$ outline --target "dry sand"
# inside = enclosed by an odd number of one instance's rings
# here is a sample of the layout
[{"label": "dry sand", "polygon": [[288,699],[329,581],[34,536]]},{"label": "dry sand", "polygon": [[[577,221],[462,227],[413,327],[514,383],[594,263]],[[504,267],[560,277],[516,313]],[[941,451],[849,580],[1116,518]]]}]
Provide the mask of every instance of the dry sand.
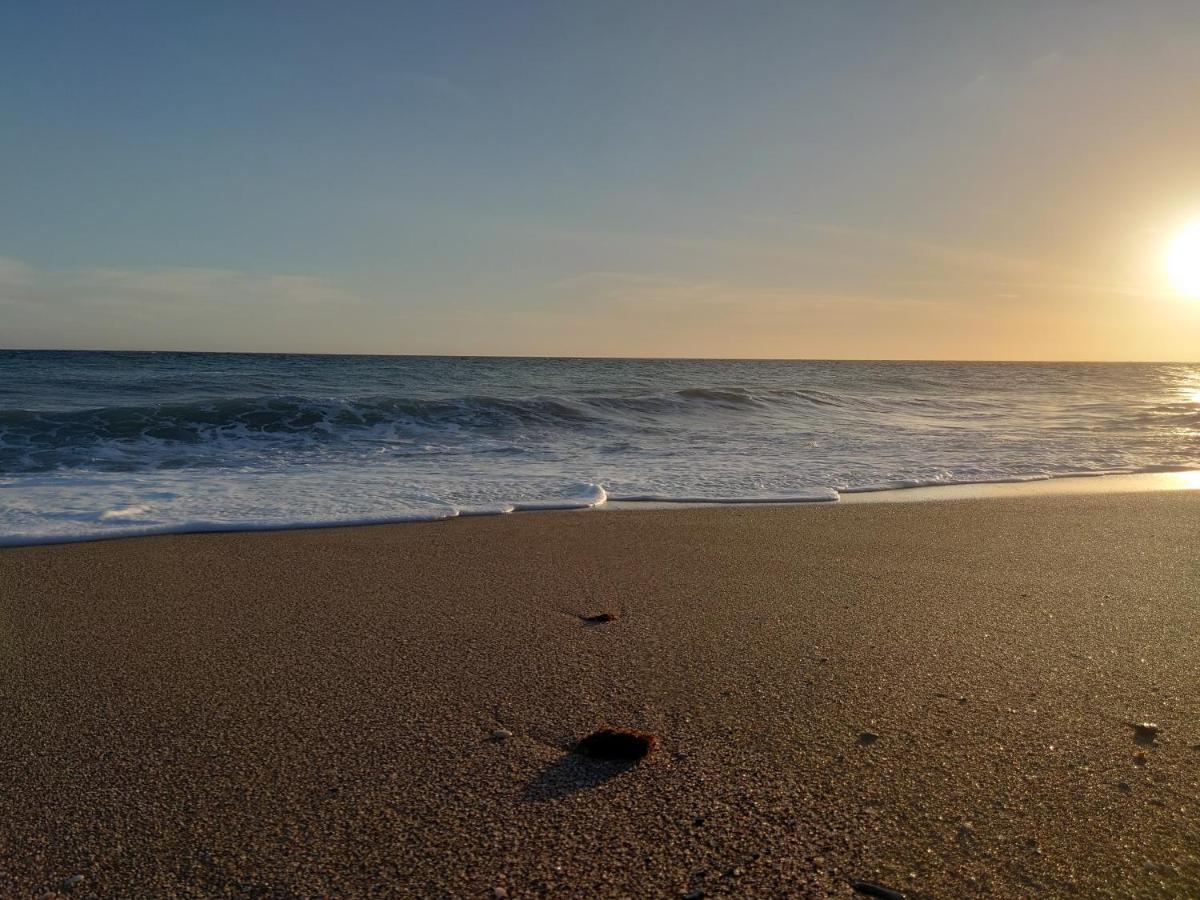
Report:
[{"label": "dry sand", "polygon": [[[810,508],[706,509],[518,516],[401,526],[254,534],[180,536],[0,551],[0,896],[36,896],[79,874],[72,896],[853,896],[850,881],[869,880],[915,896],[1200,896],[1200,495],[1148,494]],[[564,749],[601,723],[651,730],[662,744],[646,762],[624,768],[575,756]],[[1163,726],[1157,746],[1140,747],[1127,724],[1147,719]],[[617,611],[617,621],[589,626],[579,615]]]}]

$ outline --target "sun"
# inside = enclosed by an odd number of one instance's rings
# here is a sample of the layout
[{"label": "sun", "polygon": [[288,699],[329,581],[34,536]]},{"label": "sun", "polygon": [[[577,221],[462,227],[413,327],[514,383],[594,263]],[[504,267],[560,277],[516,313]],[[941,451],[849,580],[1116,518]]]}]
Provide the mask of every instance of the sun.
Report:
[{"label": "sun", "polygon": [[1186,296],[1200,299],[1200,219],[1196,219],[1184,227],[1172,240],[1168,247],[1166,255],[1166,270],[1171,283],[1178,292]]}]

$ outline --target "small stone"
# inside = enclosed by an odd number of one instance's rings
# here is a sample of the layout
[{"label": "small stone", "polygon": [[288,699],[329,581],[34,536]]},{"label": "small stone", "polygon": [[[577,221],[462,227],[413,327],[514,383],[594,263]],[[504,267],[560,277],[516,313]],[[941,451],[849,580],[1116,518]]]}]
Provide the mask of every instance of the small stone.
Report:
[{"label": "small stone", "polygon": [[876,898],[880,900],[904,900],[904,893],[875,883],[863,881],[856,881],[851,883],[852,889],[856,892],[863,895]]},{"label": "small stone", "polygon": [[601,624],[613,622],[618,619],[618,614],[607,612],[590,615],[586,615],[582,617],[583,621],[590,624]]},{"label": "small stone", "polygon": [[577,753],[594,758],[617,761],[634,761],[642,759],[656,750],[659,742],[655,735],[633,729],[602,727],[578,742],[574,748]]},{"label": "small stone", "polygon": [[74,874],[64,879],[61,885],[61,890],[65,892],[70,892],[76,887],[84,881],[84,876],[80,874]]},{"label": "small stone", "polygon": [[1134,730],[1134,736],[1135,742],[1141,745],[1153,745],[1162,729],[1158,724],[1150,722],[1141,722],[1139,723],[1128,723],[1130,727]]},{"label": "small stone", "polygon": [[506,888],[502,886],[495,886],[492,893],[494,898],[508,898],[509,894]]},{"label": "small stone", "polygon": [[1142,766],[1146,765],[1147,761],[1147,756],[1145,751],[1137,751],[1134,755],[1133,760],[1135,765]]},{"label": "small stone", "polygon": [[859,736],[858,741],[861,746],[868,746],[872,745],[879,740],[880,736],[879,734],[871,731],[864,731]]},{"label": "small stone", "polygon": [[1130,784],[1126,782],[1122,781],[1117,784],[1118,790],[1123,793],[1130,793],[1132,789]]},{"label": "small stone", "polygon": [[493,731],[490,736],[490,740],[494,742],[503,742],[513,737],[513,732],[507,729],[501,728]]}]

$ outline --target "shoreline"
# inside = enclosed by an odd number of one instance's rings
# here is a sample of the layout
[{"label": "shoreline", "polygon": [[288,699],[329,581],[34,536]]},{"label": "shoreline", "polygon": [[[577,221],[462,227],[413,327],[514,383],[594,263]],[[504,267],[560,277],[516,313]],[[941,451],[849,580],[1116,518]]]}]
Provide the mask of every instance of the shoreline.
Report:
[{"label": "shoreline", "polygon": [[206,522],[127,529],[112,533],[93,533],[76,535],[20,537],[0,535],[0,551],[11,548],[99,542],[168,535],[261,533],[419,524],[457,519],[487,518],[518,513],[571,512],[721,508],[753,508],[831,506],[1068,495],[1174,492],[1200,489],[1200,470],[1173,469],[1149,472],[1101,472],[939,484],[918,484],[845,489],[828,498],[700,500],[640,499],[609,499],[606,494],[599,502],[577,505],[556,501],[519,503],[506,510],[460,510],[449,508],[444,516],[426,515],[285,523],[255,523],[236,525]]},{"label": "shoreline", "polygon": [[[7,788],[0,801],[0,894],[48,892],[80,875],[72,896],[355,895],[512,896],[852,896],[850,881],[874,881],[914,897],[1056,895],[1180,896],[1200,892],[1200,786],[1194,773],[1200,739],[1200,640],[1194,635],[1200,495],[1168,491],[930,503],[660,510],[613,516],[497,516],[440,524],[195,535],[15,548],[0,554],[0,771]],[[569,752],[573,743],[603,723],[655,734],[660,749],[638,766],[597,764]],[[1128,723],[1159,723],[1159,738],[1143,746]],[[616,618],[598,626],[582,618],[601,611]]]}]

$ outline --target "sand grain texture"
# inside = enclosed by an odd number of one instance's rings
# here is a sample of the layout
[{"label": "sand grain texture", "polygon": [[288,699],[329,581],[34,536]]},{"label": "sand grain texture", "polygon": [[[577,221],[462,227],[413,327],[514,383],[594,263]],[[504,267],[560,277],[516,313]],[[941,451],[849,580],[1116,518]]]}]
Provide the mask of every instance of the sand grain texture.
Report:
[{"label": "sand grain texture", "polygon": [[[1200,497],[1180,493],[825,507],[518,515],[417,525],[261,534],[180,536],[0,551],[0,896],[35,896],[82,874],[71,896],[491,896],[496,886],[520,896],[851,896],[855,879],[906,891],[907,896],[1200,896],[1200,569]],[[567,748],[604,722],[657,734],[659,749],[640,764],[586,760]],[[580,621],[597,609],[621,609],[620,619],[595,628]],[[1155,744],[1140,746],[1130,722],[1160,725]]]}]

